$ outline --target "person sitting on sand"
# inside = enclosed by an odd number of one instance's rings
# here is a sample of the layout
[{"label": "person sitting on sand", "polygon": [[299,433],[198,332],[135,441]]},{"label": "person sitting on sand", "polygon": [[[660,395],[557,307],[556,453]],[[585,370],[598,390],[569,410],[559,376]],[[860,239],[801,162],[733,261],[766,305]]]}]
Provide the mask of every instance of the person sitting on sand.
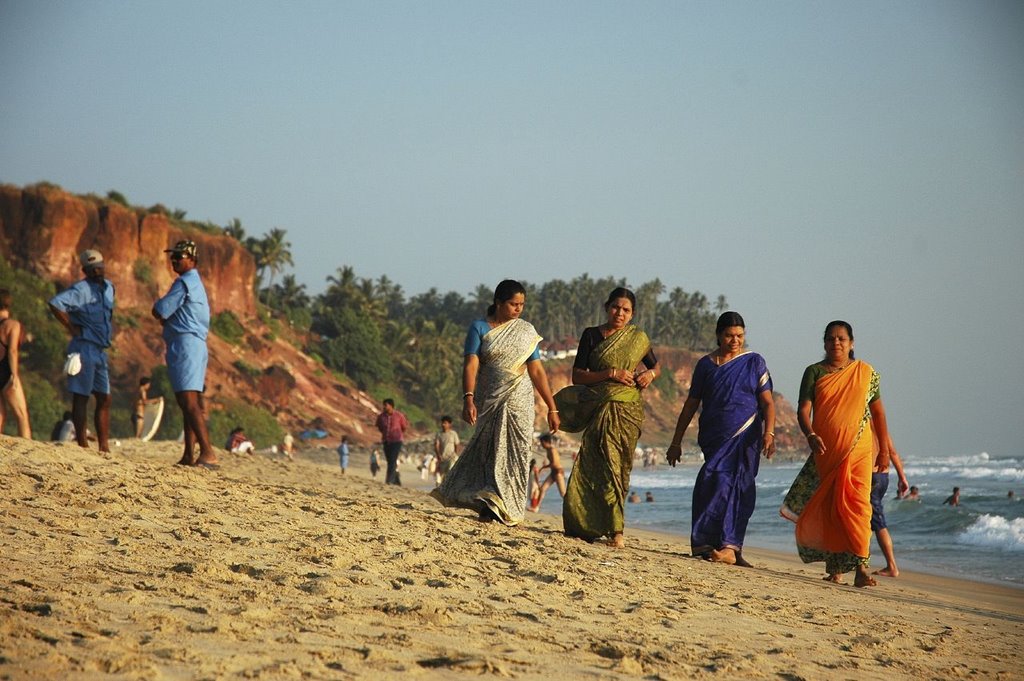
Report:
[{"label": "person sitting on sand", "polygon": [[547,456],[548,462],[544,468],[548,468],[550,472],[545,480],[536,486],[532,495],[529,510],[534,512],[538,511],[548,488],[553,484],[557,484],[560,495],[564,498],[566,490],[564,471],[561,465],[558,451],[553,444],[553,437],[549,432],[540,436],[539,441]]},{"label": "person sitting on sand", "polygon": [[225,448],[232,453],[251,454],[255,449],[254,444],[247,436],[241,426],[237,426],[231,432],[227,441]]},{"label": "person sitting on sand", "polygon": [[953,493],[943,501],[943,505],[949,505],[954,507],[959,506],[960,500],[960,487],[953,487]]},{"label": "person sitting on sand", "polygon": [[71,411],[65,411],[61,420],[56,423],[53,428],[51,434],[51,441],[62,442],[74,441],[76,438],[76,433]]}]

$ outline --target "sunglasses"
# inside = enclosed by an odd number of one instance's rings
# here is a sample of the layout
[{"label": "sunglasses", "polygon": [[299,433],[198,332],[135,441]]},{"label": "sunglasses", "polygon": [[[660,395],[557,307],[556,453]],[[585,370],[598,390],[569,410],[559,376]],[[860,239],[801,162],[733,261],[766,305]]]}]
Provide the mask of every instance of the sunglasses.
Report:
[{"label": "sunglasses", "polygon": [[175,253],[170,256],[171,261],[179,261],[187,257],[185,254],[179,253]]}]

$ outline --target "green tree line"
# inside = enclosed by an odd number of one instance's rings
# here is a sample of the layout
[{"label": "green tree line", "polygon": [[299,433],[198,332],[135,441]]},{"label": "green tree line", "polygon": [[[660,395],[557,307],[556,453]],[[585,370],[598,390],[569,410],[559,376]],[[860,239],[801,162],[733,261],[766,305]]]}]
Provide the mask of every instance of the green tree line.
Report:
[{"label": "green tree line", "polygon": [[[313,297],[290,273],[274,281],[293,262],[285,230],[276,228],[262,238],[247,237],[238,219],[224,229],[251,252],[257,263],[257,299],[287,319],[298,332],[307,332],[307,352],[322,359],[327,366],[350,377],[363,389],[399,389],[407,401],[418,404],[427,414],[458,413],[461,390],[462,349],[465,330],[472,320],[483,316],[493,297],[493,284],[480,284],[469,295],[432,289],[407,298],[401,286],[385,275],[376,279],[357,276],[353,267],[345,265],[326,278],[326,289]],[[636,322],[656,343],[693,350],[711,349],[716,316],[727,308],[726,298],[720,294],[713,302],[702,292],[668,288],[658,279],[631,286],[625,279],[595,278],[586,273],[569,280],[554,279],[544,283],[522,282],[528,291],[525,316],[545,339],[544,348],[572,349],[583,329],[604,320],[603,304],[609,292],[617,286],[629,286],[637,296]]]}]

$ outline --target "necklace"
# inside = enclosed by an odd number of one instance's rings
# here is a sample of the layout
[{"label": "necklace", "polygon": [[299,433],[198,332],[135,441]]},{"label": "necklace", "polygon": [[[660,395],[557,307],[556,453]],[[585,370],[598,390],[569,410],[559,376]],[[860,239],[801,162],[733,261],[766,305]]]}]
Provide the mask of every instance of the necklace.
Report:
[{"label": "necklace", "polygon": [[843,364],[839,366],[835,366],[827,363],[825,363],[826,370],[830,373],[835,373],[840,371],[846,368],[852,364],[852,360],[846,360]]}]

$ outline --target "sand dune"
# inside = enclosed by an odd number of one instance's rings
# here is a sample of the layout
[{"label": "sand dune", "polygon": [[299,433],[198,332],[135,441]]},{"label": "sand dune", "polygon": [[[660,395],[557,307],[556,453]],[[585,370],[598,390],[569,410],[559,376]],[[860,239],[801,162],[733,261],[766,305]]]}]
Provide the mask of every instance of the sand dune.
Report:
[{"label": "sand dune", "polygon": [[77,447],[0,438],[0,678],[37,679],[110,677],[131,679],[308,678],[336,679],[505,677],[524,679],[675,679],[704,674],[727,678],[1020,678],[1024,632],[1024,590],[909,575],[870,590],[826,585],[817,569],[774,554],[749,550],[757,569],[731,568],[691,559],[681,538],[630,532],[628,549],[617,551],[562,537],[558,518],[531,516],[524,526],[512,529],[478,522],[471,513],[443,509],[419,489],[387,488],[363,474],[365,456],[353,455],[354,475],[340,476],[330,451],[306,452],[295,462],[222,454],[224,468],[214,472],[176,467],[178,444],[125,442],[109,458]]}]

